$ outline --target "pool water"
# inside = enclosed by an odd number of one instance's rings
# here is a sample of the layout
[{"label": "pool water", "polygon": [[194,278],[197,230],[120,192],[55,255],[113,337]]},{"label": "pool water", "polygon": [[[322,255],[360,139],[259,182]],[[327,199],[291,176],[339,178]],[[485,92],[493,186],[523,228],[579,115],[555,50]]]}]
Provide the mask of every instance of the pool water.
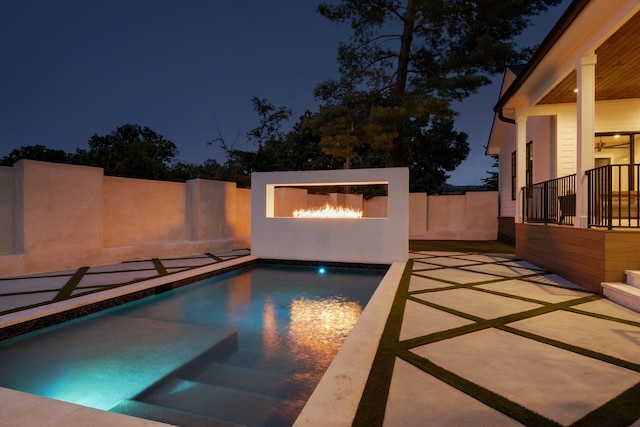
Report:
[{"label": "pool water", "polygon": [[223,275],[83,318],[0,343],[0,386],[88,406],[184,426],[203,425],[287,426],[293,423],[384,275],[385,271],[353,269],[262,265]]}]

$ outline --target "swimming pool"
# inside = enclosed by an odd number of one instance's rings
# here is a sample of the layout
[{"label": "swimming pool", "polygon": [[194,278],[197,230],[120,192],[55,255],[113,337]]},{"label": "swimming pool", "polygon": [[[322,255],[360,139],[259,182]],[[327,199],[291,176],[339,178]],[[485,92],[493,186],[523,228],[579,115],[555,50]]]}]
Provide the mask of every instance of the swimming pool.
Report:
[{"label": "swimming pool", "polygon": [[329,268],[323,275],[318,268],[263,265],[227,274],[109,310],[105,312],[8,341],[0,345],[0,386],[11,388],[84,405],[182,425],[201,424],[213,418],[246,425],[291,425],[382,278],[384,271]]}]

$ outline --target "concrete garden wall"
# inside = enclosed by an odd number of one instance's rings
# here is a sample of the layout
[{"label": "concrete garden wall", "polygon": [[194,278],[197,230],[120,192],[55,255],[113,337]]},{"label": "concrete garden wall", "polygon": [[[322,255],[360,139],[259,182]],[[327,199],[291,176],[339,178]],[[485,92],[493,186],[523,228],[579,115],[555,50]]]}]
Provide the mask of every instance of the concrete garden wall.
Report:
[{"label": "concrete garden wall", "polygon": [[[0,277],[158,257],[184,256],[217,250],[249,247],[251,238],[251,190],[237,188],[234,183],[196,179],[183,183],[165,182],[104,176],[101,168],[39,162],[24,160],[11,167],[0,167]],[[403,235],[408,228],[408,239],[496,240],[497,236],[497,192],[482,192],[456,196],[428,196],[422,193],[408,194],[408,222],[381,234],[379,218],[385,218],[395,209],[387,197],[375,197],[366,201],[361,197],[350,197],[342,202],[362,209],[369,222],[370,234],[379,237],[380,242],[355,241],[345,247],[354,252],[361,252],[375,244],[384,245],[388,236]],[[327,203],[337,203],[342,195],[315,195],[299,188],[278,188],[276,200],[277,216],[290,216],[293,209],[305,204],[309,207],[321,207]],[[339,259],[345,249],[331,246],[331,250]],[[287,239],[295,239],[295,231],[287,230]]]},{"label": "concrete garden wall", "polygon": [[464,195],[428,196],[424,193],[411,193],[409,197],[410,225],[409,238],[413,240],[496,240],[498,232],[498,192],[468,192]]},{"label": "concrete garden wall", "polygon": [[0,167],[0,276],[6,276],[120,262],[128,260],[190,255],[223,249],[247,248],[250,241],[250,190],[236,189],[234,183],[199,180],[178,183],[114,177],[105,177],[101,168],[78,166],[23,160],[12,168]]}]

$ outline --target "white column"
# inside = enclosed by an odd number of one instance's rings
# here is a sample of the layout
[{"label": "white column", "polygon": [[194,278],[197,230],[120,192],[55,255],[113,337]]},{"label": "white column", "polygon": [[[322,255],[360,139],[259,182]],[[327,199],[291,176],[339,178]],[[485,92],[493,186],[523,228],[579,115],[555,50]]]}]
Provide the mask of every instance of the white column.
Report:
[{"label": "white column", "polygon": [[577,161],[576,170],[576,219],[574,223],[574,227],[587,228],[587,180],[586,171],[594,168],[595,104],[595,67],[597,60],[595,52],[582,57],[577,72],[577,150],[576,157]]},{"label": "white column", "polygon": [[521,190],[526,183],[526,154],[527,134],[526,130],[527,126],[527,115],[517,116],[516,123],[516,193],[516,217],[515,222],[522,223],[524,218],[522,210],[523,194]]}]

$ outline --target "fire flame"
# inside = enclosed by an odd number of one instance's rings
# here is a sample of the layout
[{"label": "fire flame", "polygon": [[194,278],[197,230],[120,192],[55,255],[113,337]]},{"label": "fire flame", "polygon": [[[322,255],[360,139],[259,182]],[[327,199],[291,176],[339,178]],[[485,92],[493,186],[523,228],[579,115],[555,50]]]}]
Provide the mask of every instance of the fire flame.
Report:
[{"label": "fire flame", "polygon": [[363,211],[341,206],[336,207],[327,203],[322,208],[302,209],[296,210],[292,213],[295,218],[362,218],[363,214]]}]

